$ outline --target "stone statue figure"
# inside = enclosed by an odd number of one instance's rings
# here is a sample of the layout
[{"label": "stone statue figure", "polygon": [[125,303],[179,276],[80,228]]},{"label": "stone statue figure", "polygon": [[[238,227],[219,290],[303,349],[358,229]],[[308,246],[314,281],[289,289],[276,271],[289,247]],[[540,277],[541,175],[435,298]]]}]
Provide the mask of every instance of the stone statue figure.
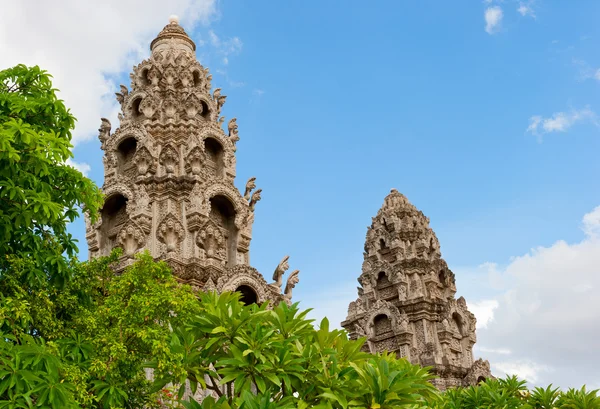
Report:
[{"label": "stone statue figure", "polygon": [[233,144],[234,149],[234,153],[236,150],[236,143],[239,141],[238,126],[236,122],[236,118],[234,118],[229,121],[228,126],[228,132]]},{"label": "stone statue figure", "polygon": [[244,195],[244,199],[249,200],[250,200],[251,196],[251,192],[256,188],[256,182],[255,184],[256,177],[250,177],[246,184]]},{"label": "stone statue figure", "polygon": [[120,85],[120,92],[116,93],[115,93],[117,101],[122,105],[126,96],[128,95],[128,90],[126,86],[122,85]]},{"label": "stone statue figure", "polygon": [[289,265],[288,263],[289,257],[287,254],[281,261],[276,268],[273,274],[273,277],[274,283],[271,284],[276,287],[281,288],[282,286],[282,277],[285,272],[289,269]]},{"label": "stone statue figure", "polygon": [[284,298],[288,300],[292,300],[292,291],[295,286],[299,281],[299,270],[296,270],[289,274],[284,292]]},{"label": "stone statue figure", "polygon": [[[210,93],[211,84],[212,78],[212,74],[207,74],[203,83],[204,91],[204,92],[209,93]],[[207,71],[208,73],[208,70]]]},{"label": "stone statue figure", "polygon": [[249,203],[249,207],[251,211],[254,211],[255,206],[257,202],[261,200],[261,195],[262,189],[258,189],[252,194]]},{"label": "stone statue figure", "polygon": [[110,135],[111,127],[111,123],[108,119],[104,118],[101,118],[101,124],[99,130],[99,135],[98,137],[102,144],[104,144]]},{"label": "stone statue figure", "polygon": [[238,131],[238,126],[236,122],[237,120],[237,118],[232,118],[228,123],[228,134],[231,138],[233,135],[237,135]]},{"label": "stone statue figure", "polygon": [[221,109],[225,102],[226,98],[226,96],[221,95],[221,88],[216,88],[213,93],[213,100],[216,102],[217,106],[217,115],[219,115]]}]

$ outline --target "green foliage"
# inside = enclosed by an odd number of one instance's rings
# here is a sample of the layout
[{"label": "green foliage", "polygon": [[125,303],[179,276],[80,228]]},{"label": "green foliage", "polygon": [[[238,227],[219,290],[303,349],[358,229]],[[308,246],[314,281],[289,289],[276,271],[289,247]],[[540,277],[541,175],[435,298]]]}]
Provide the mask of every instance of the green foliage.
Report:
[{"label": "green foliage", "polygon": [[69,269],[63,252],[71,258],[77,251],[73,238],[67,231],[67,224],[78,216],[78,208],[85,208],[94,219],[101,203],[101,193],[94,183],[72,167],[65,164],[66,160],[72,157],[71,133],[75,120],[57,96],[49,75],[38,67],[29,68],[21,65],[0,72],[0,272],[4,277],[11,269],[11,257],[31,259],[32,263],[20,279],[40,283],[49,279],[59,285],[65,282]]},{"label": "green foliage", "polygon": [[546,388],[537,387],[531,391],[527,390],[525,381],[519,379],[515,376],[509,376],[504,379],[489,379],[479,385],[466,388],[451,389],[438,395],[433,399],[428,400],[427,404],[418,407],[455,409],[461,408],[468,409],[482,408],[491,409],[495,408],[512,409],[548,409],[563,408],[567,409],[600,408],[600,400],[596,390],[588,392],[585,386],[578,390],[573,389],[563,392],[551,385]]},{"label": "green foliage", "polygon": [[185,391],[185,380],[189,381],[192,391],[201,388],[211,390],[218,400],[205,400],[201,405],[191,402],[186,407],[270,408],[389,408],[415,404],[435,395],[435,388],[428,382],[431,378],[428,371],[389,354],[375,356],[361,352],[363,341],[349,341],[345,332],[338,330],[330,331],[327,319],[323,320],[317,330],[306,317],[308,311],[300,311],[296,304],[289,306],[284,303],[267,310],[267,304],[247,306],[240,304],[238,293],[208,293],[201,296],[199,314],[174,330],[171,343],[172,355],[181,357],[180,365],[186,371],[177,377],[170,371],[155,379],[155,389],[158,390],[174,380],[179,384],[178,397],[182,397]]},{"label": "green foliage", "polygon": [[[117,250],[110,257],[97,259],[86,263],[70,263],[73,270],[72,278],[65,284],[56,302],[47,302],[48,293],[38,293],[35,297],[44,300],[37,303],[33,298],[21,305],[23,320],[5,320],[5,329],[11,329],[1,335],[0,350],[0,408],[5,403],[29,402],[34,406],[57,407],[132,408],[156,406],[157,394],[151,391],[152,384],[147,380],[144,370],[149,360],[153,360],[158,374],[167,371],[179,376],[185,370],[177,365],[181,359],[171,351],[172,328],[180,326],[200,311],[197,299],[189,287],[178,284],[166,263],[155,262],[149,254],[138,254],[138,260],[121,275],[115,275],[110,267],[119,257]],[[46,305],[49,310],[39,314],[30,308],[37,305]],[[31,328],[35,328],[35,337],[29,334]],[[44,334],[45,340],[38,335]]]}]

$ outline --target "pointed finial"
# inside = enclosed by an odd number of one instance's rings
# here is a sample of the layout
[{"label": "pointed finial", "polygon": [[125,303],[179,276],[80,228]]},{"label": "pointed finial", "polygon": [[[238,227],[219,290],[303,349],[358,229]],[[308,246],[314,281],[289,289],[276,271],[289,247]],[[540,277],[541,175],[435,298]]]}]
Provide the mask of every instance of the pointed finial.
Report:
[{"label": "pointed finial", "polygon": [[179,24],[179,17],[176,15],[171,15],[169,18],[169,23],[172,24]]}]

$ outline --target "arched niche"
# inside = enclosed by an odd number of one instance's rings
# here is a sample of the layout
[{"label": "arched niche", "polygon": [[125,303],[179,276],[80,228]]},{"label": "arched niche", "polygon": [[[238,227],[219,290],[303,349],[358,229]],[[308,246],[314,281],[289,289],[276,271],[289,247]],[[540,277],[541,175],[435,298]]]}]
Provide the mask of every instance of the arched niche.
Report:
[{"label": "arched niche", "polygon": [[137,141],[135,137],[132,136],[124,138],[117,147],[117,154],[119,173],[125,173],[135,165],[133,160],[137,149]]},{"label": "arched niche", "polygon": [[480,383],[484,383],[486,382],[486,378],[483,376],[479,376],[477,379],[476,384],[479,385]]},{"label": "arched niche", "polygon": [[100,228],[100,248],[108,249],[113,248],[116,241],[116,237],[120,229],[125,223],[127,220],[127,215],[126,208],[128,199],[123,195],[119,193],[115,193],[107,198],[100,213],[102,222]]},{"label": "arched niche", "polygon": [[131,117],[135,120],[139,119],[142,115],[140,108],[141,102],[142,102],[142,98],[141,96],[137,96],[131,103]]},{"label": "arched niche", "polygon": [[456,328],[458,332],[461,336],[464,336],[464,324],[462,316],[456,312],[452,313],[452,318],[453,324]]},{"label": "arched niche", "polygon": [[144,67],[141,72],[139,76],[139,77],[141,81],[142,85],[146,86],[150,85],[150,82],[148,78],[149,67]]},{"label": "arched niche", "polygon": [[216,195],[210,199],[210,212],[209,216],[213,222],[225,232],[225,243],[227,258],[227,265],[231,267],[236,264],[237,241],[237,228],[235,225],[235,217],[236,215],[234,207],[230,200],[226,197],[222,195]]},{"label": "arched niche", "polygon": [[200,114],[206,121],[210,120],[211,113],[208,105],[205,101],[201,100],[200,102],[201,106],[201,114]]},{"label": "arched niche", "polygon": [[244,305],[248,305],[255,304],[258,302],[258,296],[256,292],[255,292],[253,288],[247,285],[239,285],[241,286],[237,287],[235,291],[240,293],[241,295],[240,300]]},{"label": "arched niche", "polygon": [[378,289],[386,287],[390,285],[391,283],[387,275],[384,271],[380,271],[382,272],[379,272],[377,277],[376,288]]},{"label": "arched niche", "polygon": [[195,87],[199,87],[201,86],[203,82],[202,77],[200,70],[197,69],[192,72],[193,78],[193,83]]},{"label": "arched niche", "polygon": [[212,175],[218,177],[222,177],[224,172],[224,151],[223,147],[216,139],[208,137],[204,140],[204,144],[206,156],[207,164],[206,162],[207,168]]},{"label": "arched niche", "polygon": [[439,272],[438,276],[439,282],[444,285],[445,285],[446,281],[446,274],[444,270],[443,269]]},{"label": "arched niche", "polygon": [[383,314],[378,314],[380,315],[375,316],[373,322],[373,326],[374,336],[378,336],[392,333],[392,324],[391,320],[387,315]]}]

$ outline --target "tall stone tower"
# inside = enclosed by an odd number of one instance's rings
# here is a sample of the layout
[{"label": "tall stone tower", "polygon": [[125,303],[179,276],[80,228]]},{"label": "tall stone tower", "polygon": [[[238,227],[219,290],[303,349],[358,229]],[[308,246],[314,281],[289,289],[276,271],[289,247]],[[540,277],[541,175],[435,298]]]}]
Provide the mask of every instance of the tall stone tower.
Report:
[{"label": "tall stone tower", "polygon": [[475,328],[476,318],[468,309],[464,297],[456,298],[455,276],[441,257],[439,241],[429,225],[429,219],[409,202],[405,196],[393,189],[384,201],[383,207],[379,210],[367,232],[362,273],[359,278],[358,299],[349,305],[347,318],[342,324],[352,338],[366,337],[365,350],[372,352],[393,351],[415,364],[433,367],[433,372],[440,377],[433,382],[440,389],[456,386],[469,385],[491,376],[489,363],[480,359],[474,362],[472,348],[476,341]]},{"label": "tall stone tower", "polygon": [[226,134],[222,128],[225,119],[219,114],[226,98],[218,87],[211,93],[211,74],[195,58],[195,44],[174,17],[151,43],[151,57],[134,67],[131,75],[131,90],[122,85],[117,99],[121,106],[120,127],[111,135],[111,123],[103,118],[99,136],[104,154],[105,178],[103,188],[106,198],[99,221],[91,226],[88,220],[86,234],[90,257],[106,255],[117,246],[123,247],[123,255],[116,268],[117,273],[131,263],[136,252],[147,248],[154,258],[168,261],[178,279],[198,289],[225,291],[240,291],[245,303],[291,300],[292,289],[298,281],[298,270],[289,275],[285,293],[281,291],[283,274],[288,267],[287,255],[275,271],[272,284],[268,284],[260,273],[249,265],[249,253],[255,205],[261,198],[261,189],[255,190],[255,178],[250,178],[242,195],[234,185],[236,173],[236,143],[239,139],[236,118],[229,120]]}]

